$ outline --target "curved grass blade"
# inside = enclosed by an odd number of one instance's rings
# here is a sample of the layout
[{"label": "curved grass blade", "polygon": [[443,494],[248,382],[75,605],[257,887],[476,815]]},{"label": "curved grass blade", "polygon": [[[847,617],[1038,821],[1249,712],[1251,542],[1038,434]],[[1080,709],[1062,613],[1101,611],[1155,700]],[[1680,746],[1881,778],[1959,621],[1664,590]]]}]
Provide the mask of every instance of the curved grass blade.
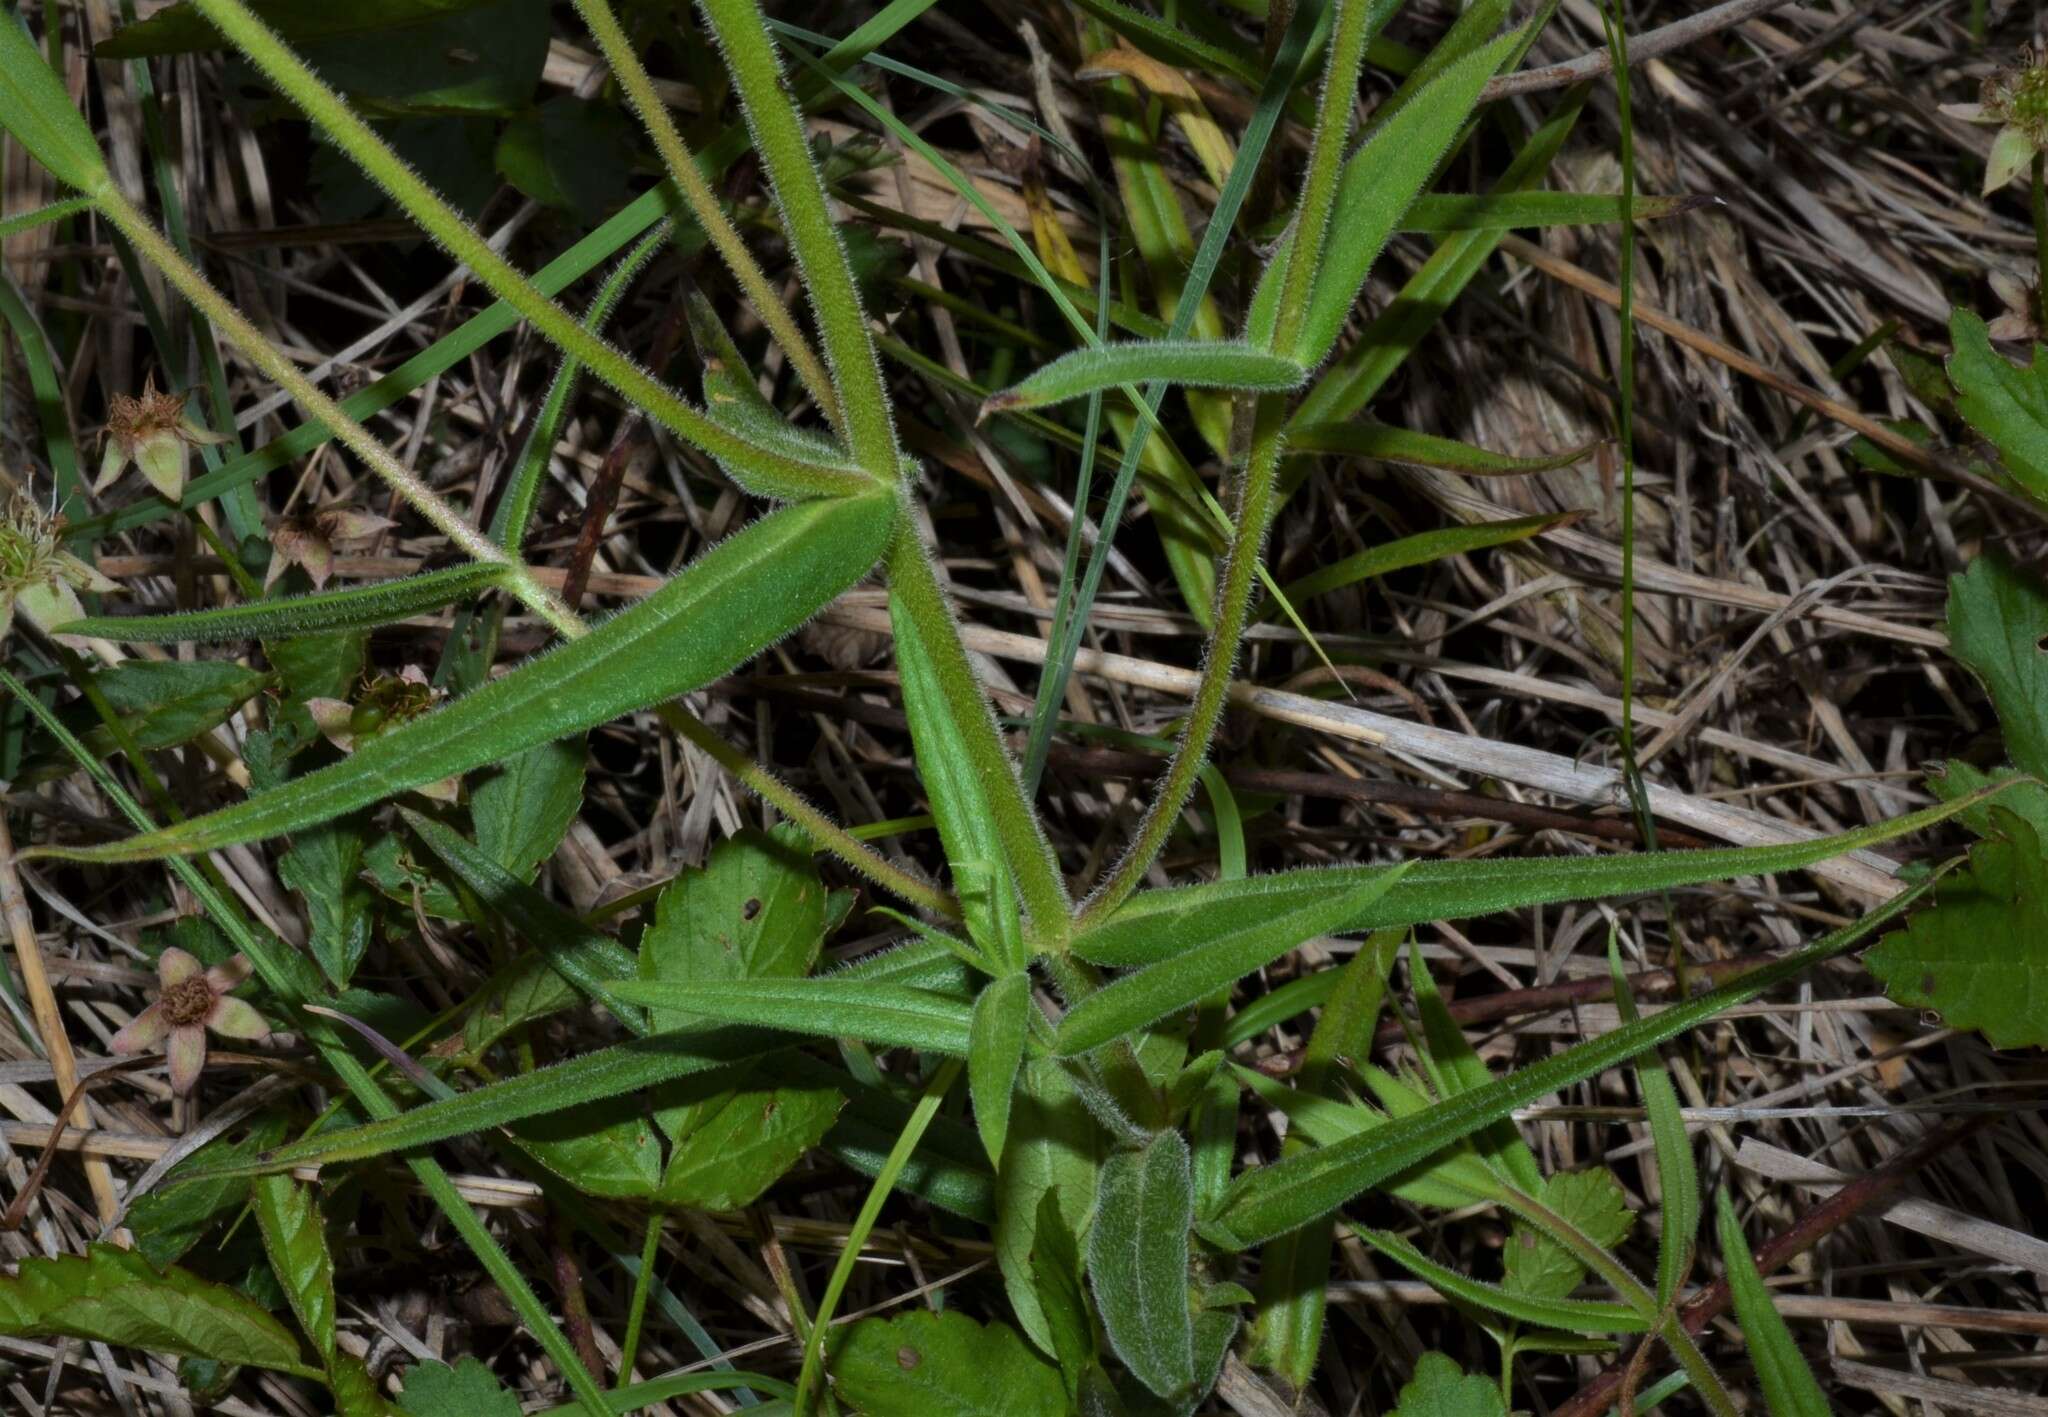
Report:
[{"label": "curved grass blade", "polygon": [[0,220],[0,240],[41,225],[86,210],[93,205],[92,199],[85,197],[75,197],[57,201],[36,209]]},{"label": "curved grass blade", "polygon": [[609,992],[620,1000],[650,1008],[700,1014],[709,1019],[821,1036],[856,1038],[873,1043],[966,1057],[971,1042],[970,1007],[955,999],[914,987],[854,980],[757,978],[725,981],[626,980],[610,986]]},{"label": "curved grass blade", "polygon": [[[1118,979],[1074,1005],[1055,1032],[1055,1051],[1065,1057],[1091,1050],[1205,998],[1313,938],[1339,928],[1362,913],[1398,881],[1404,867],[1396,867],[1382,876],[1330,888],[1284,912],[1235,913],[1219,917],[1220,930],[1178,917],[1172,923],[1170,936],[1160,936],[1153,947],[1171,954]],[[1075,952],[1085,958],[1096,958],[1076,941]],[[1190,937],[1201,943],[1183,948]]]},{"label": "curved grass blade", "polygon": [[200,643],[287,637],[384,626],[455,603],[499,584],[505,568],[495,563],[472,563],[396,580],[304,596],[253,602],[207,610],[162,615],[87,617],[63,626],[66,636],[101,638],[124,643]]},{"label": "curved grass blade", "polygon": [[[1306,600],[1358,582],[1448,557],[1531,539],[1579,520],[1581,512],[1569,512],[1445,527],[1397,539],[1341,559],[1284,586],[1284,597],[1297,605]],[[1278,605],[1270,602],[1262,613],[1268,617],[1278,609]]]},{"label": "curved grass blade", "polygon": [[[1651,1132],[1662,1208],[1658,1262],[1657,1297],[1660,1305],[1672,1304],[1691,1267],[1701,1213],[1701,1203],[1697,1165],[1673,1081],[1661,1059],[1653,1050],[1638,1057],[1635,1068]],[[1616,1004],[1624,1025],[1636,1022],[1639,1015],[1624,974],[1616,933],[1610,928],[1609,961]]]},{"label": "curved grass blade", "polygon": [[1056,404],[1145,379],[1197,387],[1249,392],[1287,392],[1302,386],[1308,372],[1292,360],[1235,341],[1165,340],[1117,343],[1072,351],[1045,365],[1018,384],[992,395],[982,406],[977,417]]},{"label": "curved grass blade", "polygon": [[1771,1417],[1830,1417],[1832,1410],[1780,1314],[1776,1309],[1747,1243],[1728,1191],[1717,1191],[1717,1229],[1736,1315],[1747,1349],[1755,1365]]},{"label": "curved grass blade", "polygon": [[1446,1295],[1460,1302],[1526,1323],[1567,1332],[1589,1334],[1636,1333],[1648,1331],[1650,1322],[1627,1305],[1600,1301],[1538,1298],[1470,1277],[1432,1261],[1410,1242],[1395,1234],[1352,1223],[1352,1232]]},{"label": "curved grass blade", "polygon": [[140,860],[260,840],[323,822],[415,786],[482,766],[678,695],[716,678],[790,632],[874,565],[890,533],[896,507],[892,497],[876,497],[795,505],[775,512],[713,549],[653,595],[591,632],[437,710],[366,741],[347,759],[220,811],[102,847],[47,850],[73,859]]},{"label": "curved grass blade", "polygon": [[[14,335],[19,346],[47,456],[55,481],[61,509],[68,514],[84,505],[85,485],[80,475],[67,400],[47,334],[10,275],[0,271],[0,314]],[[7,22],[0,16],[0,28]]]},{"label": "curved grass blade", "polygon": [[1518,476],[1570,466],[1587,458],[1605,440],[1597,440],[1563,452],[1532,457],[1515,457],[1492,452],[1459,441],[1369,421],[1303,425],[1289,430],[1289,451],[1356,456],[1459,473],[1468,476]]},{"label": "curved grass blade", "polygon": [[1859,920],[1790,955],[1634,1025],[1615,1030],[1384,1127],[1252,1170],[1238,1178],[1217,1214],[1202,1225],[1204,1236],[1225,1249],[1240,1250],[1308,1222],[1528,1103],[1623,1062],[1850,949],[1873,930],[1900,915],[1929,888],[1924,883],[1896,897]]},{"label": "curved grass blade", "polygon": [[[1566,226],[1614,224],[1622,220],[1619,194],[1536,191],[1479,194],[1426,194],[1417,198],[1398,222],[1402,232],[1440,234],[1469,231],[1498,231]],[[1720,198],[1699,194],[1635,197],[1632,215],[1635,220],[1675,217],[1720,204]]]},{"label": "curved grass blade", "polygon": [[[2005,784],[1994,786],[1887,822],[1805,842],[1757,847],[1639,853],[1612,856],[1457,862],[1425,861],[1406,864],[1405,874],[1371,905],[1335,928],[1350,931],[1468,917],[1552,903],[1642,893],[1731,878],[1793,870],[1925,829],[1982,802]],[[1328,895],[1337,876],[1359,881],[1402,868],[1365,866],[1321,868],[1151,891],[1134,896],[1112,918],[1075,936],[1073,952],[1098,964],[1126,967],[1150,964],[1171,956],[1176,939],[1244,927]]]}]

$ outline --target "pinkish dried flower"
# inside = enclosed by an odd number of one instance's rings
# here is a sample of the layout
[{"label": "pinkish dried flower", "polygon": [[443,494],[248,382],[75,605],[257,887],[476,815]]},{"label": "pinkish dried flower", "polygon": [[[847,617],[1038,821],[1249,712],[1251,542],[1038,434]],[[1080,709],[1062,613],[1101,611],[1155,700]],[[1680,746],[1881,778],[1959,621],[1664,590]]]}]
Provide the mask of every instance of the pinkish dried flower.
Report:
[{"label": "pinkish dried flower", "polygon": [[170,946],[159,959],[159,997],[116,1034],[111,1044],[114,1053],[135,1054],[161,1047],[167,1056],[173,1093],[182,1096],[190,1093],[197,1083],[205,1062],[207,1029],[228,1038],[257,1041],[268,1037],[271,1030],[261,1015],[250,1003],[231,997],[232,991],[248,977],[253,965],[240,953],[224,964],[207,970],[191,953]]}]

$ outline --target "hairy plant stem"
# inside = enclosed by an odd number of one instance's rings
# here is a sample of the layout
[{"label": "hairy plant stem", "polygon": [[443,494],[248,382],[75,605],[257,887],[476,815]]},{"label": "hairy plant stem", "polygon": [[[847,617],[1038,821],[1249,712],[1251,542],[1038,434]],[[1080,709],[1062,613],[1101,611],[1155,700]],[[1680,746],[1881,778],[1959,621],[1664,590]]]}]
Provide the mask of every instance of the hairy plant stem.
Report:
[{"label": "hairy plant stem", "polygon": [[532,578],[525,565],[483,535],[320,390],[190,263],[117,188],[109,186],[96,199],[101,212],[212,324],[435,528],[472,559],[506,567],[504,587],[561,633],[582,625],[566,605]]},{"label": "hairy plant stem", "polygon": [[1282,353],[1291,352],[1306,322],[1343,164],[1360,69],[1374,27],[1372,0],[1338,0],[1307,168],[1297,205],[1292,242],[1278,303],[1272,350]]},{"label": "hairy plant stem", "polygon": [[845,475],[761,447],[720,426],[640,366],[587,329],[537,289],[416,174],[371,128],[239,0],[195,0],[205,17],[342,149],[373,182],[472,272],[485,287],[632,404],[708,454],[739,466],[774,467],[786,478],[816,480],[820,492],[845,492]]},{"label": "hairy plant stem", "polygon": [[900,456],[880,365],[847,255],[832,217],[822,175],[813,159],[800,111],[784,84],[781,63],[756,0],[701,0],[702,9],[721,45],[807,291],[846,424],[846,437],[854,457],[876,480],[891,484],[900,479]]},{"label": "hairy plant stem", "polygon": [[1174,825],[1195,788],[1223,711],[1250,609],[1250,594],[1257,575],[1284,446],[1285,399],[1270,395],[1257,401],[1251,444],[1233,513],[1234,530],[1216,592],[1206,661],[1187,718],[1161,783],[1123,858],[1077,912],[1077,930],[1112,914],[1134,891],[1171,834]]},{"label": "hairy plant stem", "polygon": [[1714,1417],[1739,1417],[1732,1398],[1686,1328],[1680,1323],[1676,1309],[1667,1309],[1621,1262],[1564,1217],[1528,1195],[1510,1189],[1503,1206],[1550,1236],[1617,1291],[1624,1302],[1653,1324],[1656,1335],[1663,1339]]},{"label": "hairy plant stem", "polygon": [[1025,797],[1014,760],[1001,739],[985,693],[967,657],[954,616],[919,537],[916,518],[905,509],[885,562],[890,591],[917,627],[954,720],[991,807],[995,827],[1028,918],[1029,939],[1035,951],[1060,953],[1065,947],[1072,905],[1053,851]]},{"label": "hairy plant stem", "polygon": [[708,183],[656,91],[653,82],[608,0],[576,0],[577,10],[653,142],[669,176],[752,305],[753,310],[782,349],[808,393],[844,437],[847,430],[830,374],[799,328],[780,291],[770,281]]},{"label": "hairy plant stem", "polygon": [[913,905],[951,919],[960,919],[960,906],[954,897],[899,867],[845,829],[683,707],[673,701],[655,710],[663,723],[715,761],[740,782],[804,831],[814,844],[861,875]]}]

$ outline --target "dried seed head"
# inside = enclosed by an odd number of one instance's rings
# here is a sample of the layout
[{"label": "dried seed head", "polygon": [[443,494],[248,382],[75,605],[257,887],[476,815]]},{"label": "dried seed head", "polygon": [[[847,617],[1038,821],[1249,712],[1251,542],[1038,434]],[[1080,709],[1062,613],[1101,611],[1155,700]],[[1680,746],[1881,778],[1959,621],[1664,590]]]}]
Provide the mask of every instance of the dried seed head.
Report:
[{"label": "dried seed head", "polygon": [[0,519],[0,635],[10,627],[16,607],[46,633],[85,614],[76,592],[82,589],[105,593],[122,588],[62,549],[63,521],[43,510],[28,494],[18,491],[11,497],[4,519]]},{"label": "dried seed head", "polygon": [[152,376],[139,396],[116,394],[111,398],[101,468],[93,490],[97,493],[112,484],[131,460],[161,495],[174,502],[183,496],[189,446],[221,443],[224,439],[191,423],[185,416],[186,395],[156,391]]}]

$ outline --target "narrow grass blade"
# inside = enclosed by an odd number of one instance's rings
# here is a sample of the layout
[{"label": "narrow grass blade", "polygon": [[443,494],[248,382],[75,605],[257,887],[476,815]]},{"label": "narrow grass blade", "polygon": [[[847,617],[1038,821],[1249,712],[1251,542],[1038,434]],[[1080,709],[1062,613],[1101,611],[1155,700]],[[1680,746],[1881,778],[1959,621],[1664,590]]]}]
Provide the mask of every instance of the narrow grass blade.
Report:
[{"label": "narrow grass blade", "polygon": [[1831,1408],[1772,1299],[1753,1258],[1728,1191],[1717,1191],[1717,1230],[1737,1319],[1748,1353],[1754,1363],[1771,1417],[1831,1417]]},{"label": "narrow grass blade", "polygon": [[730,670],[802,623],[874,564],[889,536],[895,508],[891,497],[804,504],[777,511],[712,550],[655,594],[591,632],[437,710],[363,742],[349,758],[229,808],[106,846],[48,851],[75,859],[136,860],[201,851],[288,833],[380,801],[396,792],[473,769],[684,693]]},{"label": "narrow grass blade", "polygon": [[1872,931],[1903,913],[1926,889],[1925,885],[1906,891],[1851,925],[1801,950],[1648,1019],[1591,1040],[1417,1114],[1339,1142],[1247,1172],[1234,1185],[1221,1210],[1202,1227],[1206,1237],[1225,1249],[1239,1250],[1305,1223],[1528,1103],[1605,1070],[1801,974],[1826,959],[1850,949]]},{"label": "narrow grass blade", "polygon": [[[1284,586],[1284,597],[1296,604],[1358,582],[1448,557],[1528,540],[1579,520],[1579,512],[1561,513],[1441,528],[1397,539],[1344,558]],[[1278,607],[1270,603],[1265,612],[1269,617]]]},{"label": "narrow grass blade", "polygon": [[609,992],[623,1001],[652,1008],[700,1014],[710,1019],[828,1037],[856,1038],[872,1043],[966,1057],[970,1050],[970,1007],[959,1001],[924,990],[896,985],[827,979],[754,979],[698,982],[631,980],[612,985]]},{"label": "narrow grass blade", "polygon": [[[1653,1050],[1637,1058],[1635,1069],[1651,1132],[1662,1208],[1657,1293],[1660,1305],[1671,1305],[1690,1270],[1702,1211],[1697,1164],[1672,1080],[1660,1057]],[[1624,1025],[1636,1023],[1639,1015],[1625,978],[1616,935],[1610,931],[1609,962],[1616,1003]]]},{"label": "narrow grass blade", "polygon": [[1626,1305],[1599,1301],[1537,1298],[1472,1278],[1433,1261],[1400,1235],[1352,1224],[1352,1232],[1449,1297],[1469,1305],[1521,1322],[1566,1332],[1592,1334],[1633,1333],[1648,1331],[1649,1321]]},{"label": "narrow grass blade", "polygon": [[[1418,198],[1398,222],[1403,232],[1439,234],[1469,231],[1499,231],[1567,226],[1614,224],[1622,220],[1619,194],[1536,191],[1468,195],[1426,194]],[[1676,217],[1720,204],[1717,197],[1690,194],[1669,196],[1636,196],[1632,216],[1638,220]]]},{"label": "narrow grass blade", "polygon": [[100,638],[126,643],[200,643],[266,639],[380,627],[444,607],[490,589],[501,581],[504,567],[490,563],[473,563],[396,580],[297,597],[253,602],[207,610],[162,615],[87,617],[65,625],[66,636]]}]

